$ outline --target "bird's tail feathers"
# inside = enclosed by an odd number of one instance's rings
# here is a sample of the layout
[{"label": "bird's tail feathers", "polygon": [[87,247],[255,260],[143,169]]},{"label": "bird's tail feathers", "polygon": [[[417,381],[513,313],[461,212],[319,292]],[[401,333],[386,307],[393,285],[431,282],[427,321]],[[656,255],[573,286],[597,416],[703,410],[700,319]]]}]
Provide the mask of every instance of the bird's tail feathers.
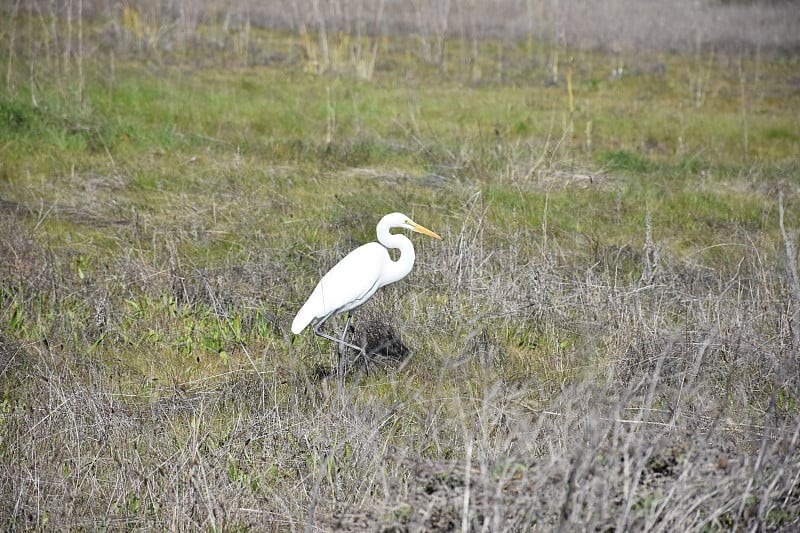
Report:
[{"label": "bird's tail feathers", "polygon": [[310,324],[313,319],[313,313],[309,307],[310,306],[304,305],[300,310],[295,317],[292,323],[291,330],[293,334],[299,334]]}]

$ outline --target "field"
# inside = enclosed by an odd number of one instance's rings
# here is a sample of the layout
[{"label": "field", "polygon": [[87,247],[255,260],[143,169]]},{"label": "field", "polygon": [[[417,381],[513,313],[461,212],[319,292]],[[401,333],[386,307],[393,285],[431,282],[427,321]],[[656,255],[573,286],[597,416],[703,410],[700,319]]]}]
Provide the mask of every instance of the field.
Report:
[{"label": "field", "polygon": [[[151,2],[78,2],[0,2],[0,520],[8,530],[398,531],[794,531],[800,528],[800,268],[800,10],[793,2],[674,2],[680,8],[656,13],[639,0],[614,0],[601,12],[583,2],[497,0],[490,8],[470,2],[308,2],[228,4],[198,0],[164,6]],[[379,291],[355,316],[352,340],[371,351],[370,370],[351,352],[342,391],[337,391],[336,348],[310,331],[292,336],[289,324],[321,276],[350,250],[375,238],[375,223],[391,211],[401,211],[442,236],[442,242],[412,234],[418,260],[408,277]]]}]

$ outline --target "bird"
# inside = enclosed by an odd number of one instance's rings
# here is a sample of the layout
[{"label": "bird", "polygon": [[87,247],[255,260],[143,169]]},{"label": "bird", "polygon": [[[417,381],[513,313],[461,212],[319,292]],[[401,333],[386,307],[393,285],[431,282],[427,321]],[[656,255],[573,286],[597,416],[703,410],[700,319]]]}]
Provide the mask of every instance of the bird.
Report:
[{"label": "bird", "polygon": [[[402,213],[395,212],[382,217],[376,228],[378,242],[369,242],[351,251],[323,276],[307,300],[297,313],[291,325],[291,332],[296,335],[301,333],[307,326],[312,325],[315,334],[337,343],[339,389],[341,390],[343,377],[342,351],[345,346],[364,353],[363,348],[345,341],[353,311],[370,299],[380,287],[403,279],[413,268],[416,256],[412,242],[403,234],[394,234],[389,231],[395,228],[407,229],[442,241],[438,234],[418,224]],[[320,327],[332,317],[347,312],[347,317],[340,339],[321,332]],[[398,249],[401,253],[396,261],[390,258],[389,249]]]}]

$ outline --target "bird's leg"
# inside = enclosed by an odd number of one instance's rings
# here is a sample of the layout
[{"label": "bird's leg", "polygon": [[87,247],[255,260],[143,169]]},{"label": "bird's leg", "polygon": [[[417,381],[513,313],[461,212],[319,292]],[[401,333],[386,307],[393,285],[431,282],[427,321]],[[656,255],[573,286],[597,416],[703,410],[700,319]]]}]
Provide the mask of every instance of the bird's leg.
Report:
[{"label": "bird's leg", "polygon": [[348,312],[348,313],[342,333],[341,338],[339,342],[343,343],[349,328],[349,324],[352,316],[352,312]]},{"label": "bird's leg", "polygon": [[366,355],[363,347],[358,346],[347,342],[344,340],[348,329],[351,316],[351,313],[348,313],[344,329],[340,338],[333,337],[323,332],[319,329],[326,320],[322,320],[314,325],[313,328],[314,333],[319,336],[337,343],[338,364],[339,378],[339,392],[341,392],[343,383],[343,348],[348,347]]},{"label": "bird's leg", "polygon": [[348,312],[348,313],[339,343],[337,347],[338,359],[338,384],[340,395],[343,387],[344,372],[343,361],[343,346],[349,326],[350,321],[352,316],[352,312]]},{"label": "bird's leg", "polygon": [[[349,328],[349,324],[352,316],[352,312],[348,312],[348,314],[340,342],[344,344],[349,344],[344,342],[344,340]],[[365,367],[367,375],[369,375],[369,359],[365,347],[358,348],[358,349],[364,359]]]},{"label": "bird's leg", "polygon": [[366,374],[369,376],[370,371],[369,368],[369,357],[367,354],[365,349],[362,349],[362,353],[364,360]]},{"label": "bird's leg", "polygon": [[319,330],[319,328],[323,322],[314,325],[313,330],[315,334],[321,337],[332,341],[343,346],[359,351],[359,352],[363,350],[363,348],[359,346],[346,342],[335,337],[329,335]]}]

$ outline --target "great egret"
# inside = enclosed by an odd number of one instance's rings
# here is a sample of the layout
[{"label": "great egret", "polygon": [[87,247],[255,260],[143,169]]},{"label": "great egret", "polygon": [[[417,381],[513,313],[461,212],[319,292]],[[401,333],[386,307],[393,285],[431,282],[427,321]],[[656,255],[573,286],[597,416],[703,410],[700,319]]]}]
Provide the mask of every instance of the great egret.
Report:
[{"label": "great egret", "polygon": [[[308,299],[298,312],[293,321],[291,329],[293,334],[300,334],[309,324],[313,324],[313,330],[316,335],[338,343],[338,364],[340,389],[342,382],[342,348],[347,347],[363,352],[363,348],[344,341],[353,311],[364,303],[381,287],[399,280],[406,276],[412,269],[415,259],[415,252],[411,242],[405,235],[389,233],[391,228],[401,228],[411,230],[441,240],[441,236],[414,222],[403,213],[392,213],[383,217],[378,224],[376,230],[379,243],[373,242],[362,245],[349,253],[323,276]],[[326,334],[319,329],[329,318],[345,312],[349,313],[340,339]],[[387,249],[399,249],[400,255],[397,261],[393,261]]]}]

